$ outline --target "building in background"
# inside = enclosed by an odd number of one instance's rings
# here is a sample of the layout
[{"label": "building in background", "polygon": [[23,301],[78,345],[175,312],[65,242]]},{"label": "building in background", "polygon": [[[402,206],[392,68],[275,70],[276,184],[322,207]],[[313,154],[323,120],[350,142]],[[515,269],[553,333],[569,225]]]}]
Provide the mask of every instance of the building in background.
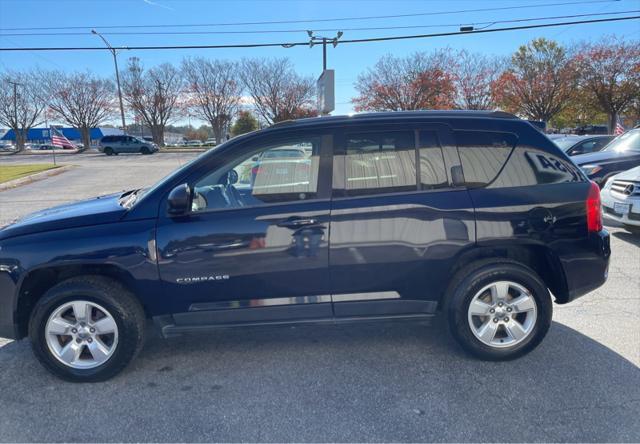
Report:
[{"label": "building in background", "polygon": [[[29,130],[26,143],[33,144],[43,144],[50,143],[50,128],[33,128]],[[125,133],[121,130],[116,128],[104,128],[93,128],[90,133],[91,143],[92,146],[96,146],[101,138],[108,135],[121,135]],[[76,144],[82,143],[80,132],[74,128],[70,128],[56,127],[66,138]],[[0,141],[8,141],[15,142],[15,135],[13,130],[9,129],[5,134],[0,137]]]}]

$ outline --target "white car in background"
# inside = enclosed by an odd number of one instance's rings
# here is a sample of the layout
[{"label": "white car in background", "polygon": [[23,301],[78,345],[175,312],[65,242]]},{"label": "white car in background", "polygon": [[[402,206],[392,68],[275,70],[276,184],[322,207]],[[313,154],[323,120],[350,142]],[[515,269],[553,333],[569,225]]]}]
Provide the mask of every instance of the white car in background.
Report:
[{"label": "white car in background", "polygon": [[604,216],[623,224],[626,229],[634,233],[640,233],[640,166],[615,175],[608,179],[602,190],[601,195]]}]

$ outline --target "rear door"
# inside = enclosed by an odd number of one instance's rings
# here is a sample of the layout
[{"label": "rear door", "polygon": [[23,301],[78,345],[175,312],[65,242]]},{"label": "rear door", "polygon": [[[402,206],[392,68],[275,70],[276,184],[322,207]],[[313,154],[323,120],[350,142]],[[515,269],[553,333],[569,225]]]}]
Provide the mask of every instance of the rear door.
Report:
[{"label": "rear door", "polygon": [[475,238],[472,206],[467,191],[453,185],[450,172],[459,168],[459,161],[449,127],[443,124],[417,124],[411,125],[350,126],[339,135],[334,158],[333,193],[331,214],[330,265],[332,297],[335,317],[411,315],[433,313],[446,285],[445,278],[457,256],[464,248],[473,244]]}]

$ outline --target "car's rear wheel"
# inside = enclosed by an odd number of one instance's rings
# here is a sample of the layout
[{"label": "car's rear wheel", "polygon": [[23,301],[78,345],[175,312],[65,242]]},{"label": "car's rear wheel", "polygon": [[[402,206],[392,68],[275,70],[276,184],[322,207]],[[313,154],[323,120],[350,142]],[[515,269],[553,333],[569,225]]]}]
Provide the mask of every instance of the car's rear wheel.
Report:
[{"label": "car's rear wheel", "polygon": [[38,302],[31,315],[29,327],[29,334],[35,355],[47,370],[59,377],[73,382],[92,382],[106,380],[123,370],[139,351],[142,346],[145,320],[143,310],[133,295],[117,282],[98,276],[89,276],[69,279],[54,286]]},{"label": "car's rear wheel", "polygon": [[110,156],[114,154],[114,150],[110,147],[106,147],[104,150],[104,153],[108,156]]},{"label": "car's rear wheel", "polygon": [[524,265],[509,261],[479,263],[458,273],[452,282],[447,300],[446,309],[451,332],[460,345],[467,351],[481,359],[492,360],[507,360],[519,357],[531,351],[542,341],[550,326],[552,314],[552,302],[547,288],[535,272]]}]

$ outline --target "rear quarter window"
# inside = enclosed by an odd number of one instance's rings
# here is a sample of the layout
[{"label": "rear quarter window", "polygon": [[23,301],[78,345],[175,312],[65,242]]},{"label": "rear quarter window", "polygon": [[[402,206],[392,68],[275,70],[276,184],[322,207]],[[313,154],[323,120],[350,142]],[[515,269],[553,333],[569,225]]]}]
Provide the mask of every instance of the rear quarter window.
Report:
[{"label": "rear quarter window", "polygon": [[510,133],[495,132],[485,131],[455,131],[455,136],[459,154],[463,170],[465,181],[468,186],[484,186],[492,182],[497,176],[505,164],[517,142],[517,135]]}]

